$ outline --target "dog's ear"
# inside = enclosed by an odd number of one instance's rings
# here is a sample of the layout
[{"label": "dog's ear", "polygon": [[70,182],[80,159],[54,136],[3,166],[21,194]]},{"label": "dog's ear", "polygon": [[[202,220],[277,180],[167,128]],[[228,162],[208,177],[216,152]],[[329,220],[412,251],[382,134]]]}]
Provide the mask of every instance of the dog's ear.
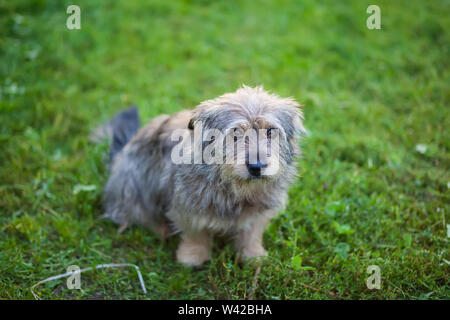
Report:
[{"label": "dog's ear", "polygon": [[291,98],[285,98],[281,104],[279,109],[280,113],[280,117],[283,123],[288,125],[286,126],[288,137],[298,137],[307,133],[307,131],[303,124],[303,118],[304,120],[302,109],[301,110],[302,105],[301,105]]},{"label": "dog's ear", "polygon": [[298,134],[303,135],[307,134],[307,130],[305,128],[303,124],[303,119],[304,119],[302,110],[300,109],[301,105],[298,105],[296,108],[293,118],[293,125]]},{"label": "dog's ear", "polygon": [[284,129],[286,133],[288,145],[291,157],[291,162],[292,159],[300,154],[299,141],[300,137],[307,132],[303,124],[303,114],[299,104],[294,100],[290,98],[286,98],[280,104],[278,110],[278,116],[280,120],[284,125]]},{"label": "dog's ear", "polygon": [[192,118],[191,118],[188,124],[188,129],[193,130],[194,128],[195,117],[194,117]]},{"label": "dog's ear", "polygon": [[209,102],[210,101],[205,101],[199,105],[193,110],[192,111],[191,118],[188,124],[188,129],[193,130],[195,125],[195,123],[198,119],[199,120],[201,121],[204,111],[210,107]]}]

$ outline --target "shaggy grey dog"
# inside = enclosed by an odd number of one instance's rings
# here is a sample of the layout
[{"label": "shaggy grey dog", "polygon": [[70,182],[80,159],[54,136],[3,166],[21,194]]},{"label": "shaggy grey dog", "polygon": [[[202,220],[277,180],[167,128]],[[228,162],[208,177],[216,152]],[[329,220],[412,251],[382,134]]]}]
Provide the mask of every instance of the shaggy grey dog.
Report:
[{"label": "shaggy grey dog", "polygon": [[[149,227],[164,237],[176,233],[181,233],[181,240],[177,253],[177,261],[190,266],[199,266],[209,259],[213,233],[233,234],[240,257],[245,259],[268,255],[262,244],[263,233],[270,220],[286,205],[288,187],[296,176],[295,159],[299,154],[299,138],[305,130],[302,124],[302,114],[297,103],[292,98],[284,98],[268,93],[261,87],[252,88],[244,86],[236,91],[202,103],[195,110],[182,111],[173,115],[162,115],[151,120],[149,124],[139,130],[139,121],[136,108],[129,109],[115,117],[103,130],[112,137],[110,176],[104,190],[104,215],[120,225],[119,232],[134,223]],[[176,163],[174,149],[179,147],[187,158],[192,160],[195,147],[191,143],[198,127],[202,132],[212,128],[232,139],[207,139],[200,133],[202,150],[207,147],[218,146],[224,150],[223,157],[231,155],[234,160],[215,163]],[[261,144],[271,144],[275,130],[279,147],[268,157]],[[265,132],[262,138],[245,138],[243,133],[250,130],[257,130]],[[182,141],[174,138],[174,132],[181,129],[185,130]],[[244,148],[234,148],[242,140]],[[257,162],[250,163],[249,158],[253,156]],[[217,159],[222,155],[213,153]]]}]

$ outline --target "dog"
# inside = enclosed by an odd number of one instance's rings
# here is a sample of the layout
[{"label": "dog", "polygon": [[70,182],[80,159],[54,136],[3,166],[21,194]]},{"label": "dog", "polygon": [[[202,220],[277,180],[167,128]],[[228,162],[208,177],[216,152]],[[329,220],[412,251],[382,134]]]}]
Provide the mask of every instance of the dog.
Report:
[{"label": "dog", "polygon": [[[263,234],[270,220],[286,207],[288,189],[297,176],[296,160],[300,155],[299,140],[306,131],[303,125],[303,115],[299,105],[293,98],[282,98],[266,91],[261,87],[249,87],[244,85],[234,92],[225,94],[215,99],[204,101],[193,110],[185,110],[172,115],[161,115],[151,120],[147,125],[140,129],[137,108],[133,107],[121,113],[97,131],[110,136],[112,140],[110,155],[110,175],[103,192],[104,217],[108,218],[120,225],[119,232],[134,224],[146,226],[163,237],[179,233],[181,238],[176,254],[177,261],[187,266],[199,266],[209,260],[214,234],[231,234],[241,260],[268,256],[262,242]],[[226,161],[206,162],[202,160],[194,162],[196,148],[201,152],[207,148],[215,150],[211,154],[216,161],[226,157]],[[278,145],[271,154],[263,146],[273,143],[275,130]],[[206,139],[204,131],[215,130],[215,136]],[[258,130],[262,135],[245,135],[245,131]],[[186,162],[178,163],[175,158],[182,153]],[[174,132],[182,132],[175,139]]]}]

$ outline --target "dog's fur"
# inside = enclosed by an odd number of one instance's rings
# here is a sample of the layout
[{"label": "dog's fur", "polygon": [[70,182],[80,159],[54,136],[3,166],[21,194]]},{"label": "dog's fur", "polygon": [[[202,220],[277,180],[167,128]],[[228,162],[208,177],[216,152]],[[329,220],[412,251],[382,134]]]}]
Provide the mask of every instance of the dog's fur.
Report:
[{"label": "dog's fur", "polygon": [[[104,190],[104,215],[120,225],[122,230],[134,223],[147,226],[163,236],[167,236],[172,231],[181,233],[181,242],[177,251],[177,260],[185,265],[198,266],[208,260],[214,233],[226,233],[234,235],[236,248],[243,259],[268,255],[262,244],[262,235],[268,223],[286,204],[288,187],[296,176],[295,159],[299,154],[299,137],[305,130],[302,124],[302,114],[297,103],[292,98],[284,98],[268,93],[261,87],[252,88],[244,86],[236,91],[202,103],[196,109],[157,117],[135,134],[133,128],[126,127],[125,133],[116,126],[125,120],[130,121],[130,109],[127,113],[128,117],[118,116],[110,123],[115,142],[119,141],[111,150],[110,176]],[[252,179],[245,164],[174,164],[171,158],[171,151],[177,143],[171,140],[173,130],[190,128],[192,133],[200,122],[204,128],[214,128],[225,132],[231,128],[278,129],[280,145],[278,158],[279,169],[277,174],[257,179]],[[131,123],[139,123],[135,118]]]}]

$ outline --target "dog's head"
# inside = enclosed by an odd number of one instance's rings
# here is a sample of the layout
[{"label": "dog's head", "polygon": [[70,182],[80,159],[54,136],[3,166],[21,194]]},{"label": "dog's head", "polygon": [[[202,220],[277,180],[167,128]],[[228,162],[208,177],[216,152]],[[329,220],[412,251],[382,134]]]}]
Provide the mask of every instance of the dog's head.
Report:
[{"label": "dog's head", "polygon": [[291,166],[299,152],[298,140],[301,134],[305,132],[302,122],[302,113],[297,102],[290,98],[283,98],[265,91],[260,87],[253,88],[244,86],[233,93],[225,94],[215,99],[202,102],[194,111],[194,115],[189,124],[189,129],[200,132],[204,161],[208,164],[216,164],[211,167],[221,171],[221,177],[227,180],[244,182],[267,181],[283,174],[288,166]]}]

